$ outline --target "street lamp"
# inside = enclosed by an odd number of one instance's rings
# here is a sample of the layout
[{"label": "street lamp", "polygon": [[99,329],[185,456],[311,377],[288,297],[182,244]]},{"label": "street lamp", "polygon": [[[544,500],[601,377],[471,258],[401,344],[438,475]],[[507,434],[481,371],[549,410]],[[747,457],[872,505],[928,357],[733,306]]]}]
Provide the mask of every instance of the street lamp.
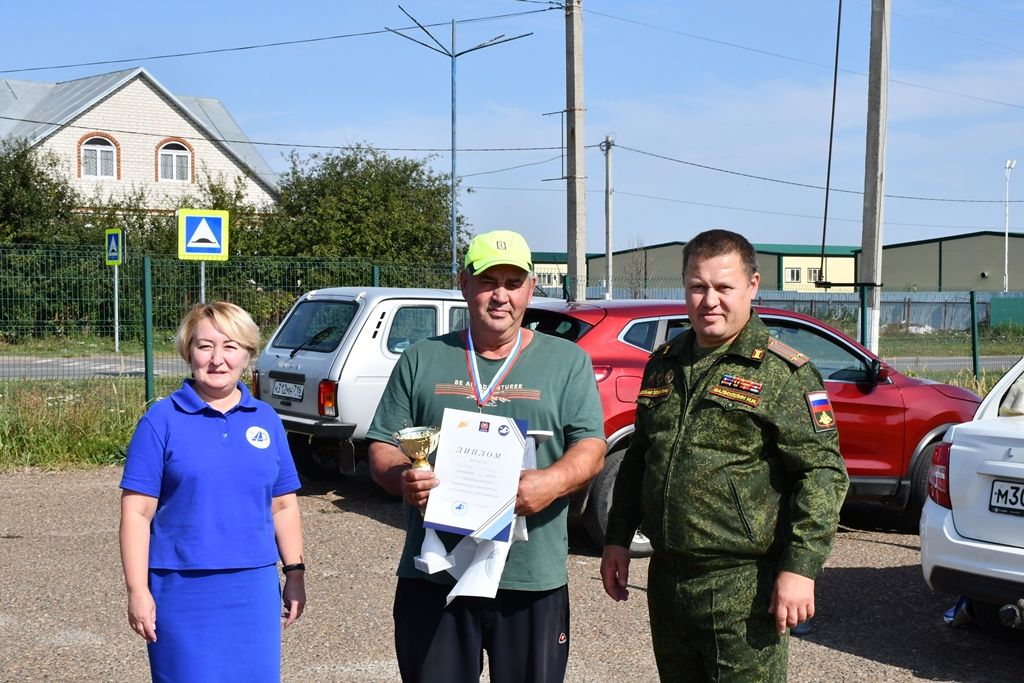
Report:
[{"label": "street lamp", "polygon": [[1010,174],[1016,164],[1016,160],[1007,160],[1005,164],[1005,207],[1004,230],[1004,258],[1003,281],[1003,292],[1008,292],[1008,245],[1009,223],[1009,182]]},{"label": "street lamp", "polygon": [[456,201],[457,197],[456,154],[456,58],[473,51],[530,36],[532,32],[509,38],[502,34],[468,49],[456,51],[456,23],[454,18],[451,22],[451,49],[446,47],[421,23],[399,5],[399,9],[425,33],[430,37],[434,45],[413,38],[397,30],[385,27],[389,31],[409,40],[448,57],[450,61],[451,84],[451,157],[450,200],[451,268],[452,288],[458,288],[457,235]]}]

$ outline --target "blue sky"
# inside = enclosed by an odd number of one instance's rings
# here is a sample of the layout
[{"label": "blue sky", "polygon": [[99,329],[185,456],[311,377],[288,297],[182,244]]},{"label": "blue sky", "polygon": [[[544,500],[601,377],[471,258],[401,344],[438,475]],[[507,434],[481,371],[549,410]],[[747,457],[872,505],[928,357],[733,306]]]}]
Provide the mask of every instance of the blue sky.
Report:
[{"label": "blue sky", "polygon": [[[832,0],[634,0],[584,0],[587,209],[587,251],[605,251],[604,158],[596,146],[608,134],[614,135],[614,249],[685,239],[708,227],[729,227],[760,243],[821,243],[824,190],[745,177],[734,173],[823,187],[826,177],[837,2]],[[0,22],[0,77],[53,82],[142,65],[175,94],[220,98],[253,141],[273,143],[259,148],[274,170],[283,170],[289,146],[368,144],[420,159],[430,153],[401,149],[436,149],[430,163],[441,173],[450,170],[450,62],[446,57],[387,32],[294,45],[167,59],[134,59],[146,56],[379,31],[411,25],[397,4],[379,0],[280,3],[261,0],[239,3],[181,0],[171,4],[113,0],[98,4],[60,0],[41,6],[22,5],[20,20]],[[885,244],[1004,227],[1004,161],[1024,156],[1024,3],[1017,0],[892,0],[886,193],[908,197],[986,201],[954,202],[888,198],[885,203]],[[464,55],[457,60],[458,174],[464,177],[459,206],[474,232],[507,227],[523,232],[535,250],[565,250],[565,186],[560,158],[561,130],[557,112],[565,107],[564,13],[541,2],[514,0],[403,0],[402,6],[449,44],[451,19],[458,20],[457,47],[462,50],[500,34],[532,36]],[[870,16],[870,0],[844,0],[832,178],[830,196],[827,240],[830,245],[860,245]],[[1024,177],[1010,176],[1010,231],[1024,228]],[[12,70],[128,58],[120,64],[25,71]]]}]

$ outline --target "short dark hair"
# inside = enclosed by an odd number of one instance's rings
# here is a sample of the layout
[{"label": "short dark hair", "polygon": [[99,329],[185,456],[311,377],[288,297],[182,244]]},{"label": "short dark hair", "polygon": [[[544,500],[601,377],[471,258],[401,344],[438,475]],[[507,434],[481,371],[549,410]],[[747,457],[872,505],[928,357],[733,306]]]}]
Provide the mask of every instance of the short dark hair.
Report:
[{"label": "short dark hair", "polygon": [[758,270],[756,258],[756,252],[752,244],[740,234],[725,229],[712,229],[700,233],[686,243],[683,252],[683,271],[684,277],[688,265],[691,259],[703,260],[736,252],[740,257],[748,277],[752,277]]}]

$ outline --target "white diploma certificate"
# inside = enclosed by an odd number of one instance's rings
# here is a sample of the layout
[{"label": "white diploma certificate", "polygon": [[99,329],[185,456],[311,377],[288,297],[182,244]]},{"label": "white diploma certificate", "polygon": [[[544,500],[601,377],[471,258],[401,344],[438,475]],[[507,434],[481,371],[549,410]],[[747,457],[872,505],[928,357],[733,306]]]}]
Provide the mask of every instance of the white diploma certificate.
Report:
[{"label": "white diploma certificate", "polygon": [[443,415],[434,469],[440,484],[430,491],[424,519],[424,527],[488,540],[509,541],[526,440],[526,422],[511,418],[446,408]]}]

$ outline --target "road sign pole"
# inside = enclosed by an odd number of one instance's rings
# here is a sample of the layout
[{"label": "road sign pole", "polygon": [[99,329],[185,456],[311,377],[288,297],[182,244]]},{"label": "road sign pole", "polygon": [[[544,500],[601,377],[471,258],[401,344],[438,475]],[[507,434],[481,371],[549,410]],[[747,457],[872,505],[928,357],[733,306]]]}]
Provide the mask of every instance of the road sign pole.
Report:
[{"label": "road sign pole", "polygon": [[119,265],[113,265],[113,290],[114,324],[114,337],[115,353],[119,353]]},{"label": "road sign pole", "polygon": [[178,258],[184,260],[200,260],[200,303],[206,303],[206,291],[205,264],[206,260],[219,261],[227,261],[229,250],[229,212],[221,210],[179,209],[177,213],[178,221]]}]

